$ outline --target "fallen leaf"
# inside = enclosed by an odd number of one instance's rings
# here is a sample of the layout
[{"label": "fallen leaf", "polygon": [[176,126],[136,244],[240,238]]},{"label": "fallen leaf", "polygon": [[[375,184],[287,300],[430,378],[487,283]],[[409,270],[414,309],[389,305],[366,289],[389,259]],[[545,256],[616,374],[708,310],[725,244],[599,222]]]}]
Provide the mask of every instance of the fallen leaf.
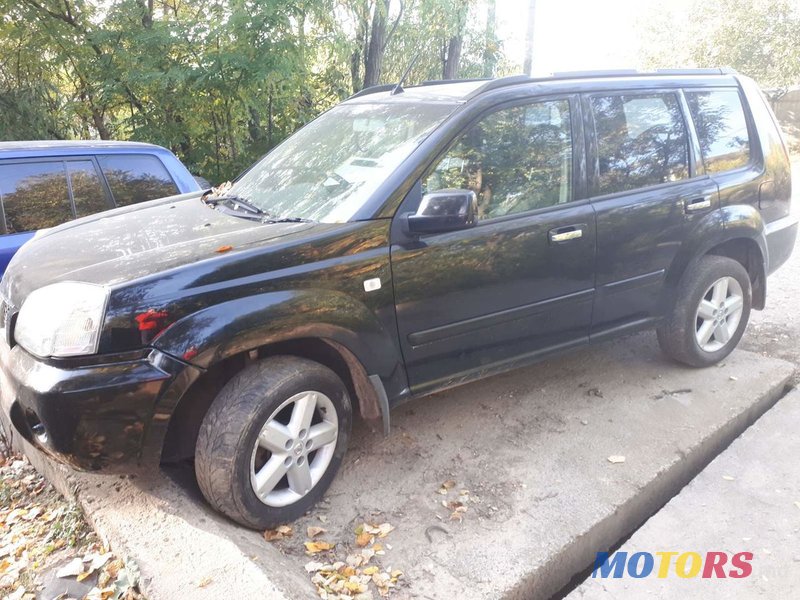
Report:
[{"label": "fallen leaf", "polygon": [[366,547],[373,539],[371,534],[364,532],[356,536],[356,545],[359,547]]},{"label": "fallen leaf", "polygon": [[319,535],[327,532],[326,529],[320,527],[314,526],[309,526],[307,529],[307,537],[313,538]]},{"label": "fallen leaf", "polygon": [[343,565],[337,569],[336,569],[341,575],[348,578],[356,575],[356,570],[352,566],[348,565]]},{"label": "fallen leaf", "polygon": [[323,541],[316,542],[304,542],[307,554],[316,554],[324,551],[331,550],[335,545],[335,544]]},{"label": "fallen leaf", "polygon": [[363,574],[371,576],[372,575],[379,572],[380,569],[376,566],[370,566],[372,567],[368,567],[363,570]]},{"label": "fallen leaf", "polygon": [[723,475],[722,478],[727,481],[734,481],[735,479],[735,477],[728,475]]},{"label": "fallen leaf", "polygon": [[264,531],[264,537],[266,541],[270,541],[281,540],[293,536],[293,529],[289,526],[283,525],[273,529]]},{"label": "fallen leaf", "polygon": [[304,567],[307,572],[311,573],[319,571],[325,566],[323,563],[316,561],[311,561],[306,563]]},{"label": "fallen leaf", "polygon": [[621,455],[610,455],[607,460],[611,463],[614,464],[624,463],[626,460],[625,456]]},{"label": "fallen leaf", "polygon": [[361,593],[365,592],[367,590],[366,586],[357,581],[347,581],[344,585],[346,589],[350,591],[350,592]]},{"label": "fallen leaf", "polygon": [[42,509],[39,507],[35,507],[25,514],[22,518],[27,521],[31,521],[37,517],[42,513]]},{"label": "fallen leaf", "polygon": [[449,490],[456,486],[456,480],[447,480],[441,484],[441,487],[437,491],[438,494],[445,495],[447,494]]},{"label": "fallen leaf", "polygon": [[214,251],[217,253],[223,253],[231,251],[234,248],[230,245],[225,245],[221,246]]},{"label": "fallen leaf", "polygon": [[15,591],[5,597],[4,600],[20,600],[26,595],[26,590],[24,586],[19,586]]},{"label": "fallen leaf", "polygon": [[204,588],[208,586],[213,580],[209,577],[205,577],[198,582],[197,587],[202,588]]},{"label": "fallen leaf", "polygon": [[83,572],[83,562],[81,558],[75,558],[63,566],[56,572],[56,576],[59,578],[75,577]]},{"label": "fallen leaf", "polygon": [[101,568],[114,556],[110,553],[105,553],[103,554],[90,554],[84,557],[84,562],[90,562],[89,568],[89,572],[92,572]]}]

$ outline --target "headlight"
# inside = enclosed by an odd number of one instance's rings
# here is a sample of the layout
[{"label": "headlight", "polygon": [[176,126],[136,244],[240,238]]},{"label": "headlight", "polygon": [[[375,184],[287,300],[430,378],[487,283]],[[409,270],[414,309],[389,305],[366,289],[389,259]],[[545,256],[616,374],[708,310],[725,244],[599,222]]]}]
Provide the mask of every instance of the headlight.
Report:
[{"label": "headlight", "polygon": [[91,284],[72,282],[63,282],[46,286],[32,292],[24,302],[18,316],[14,330],[14,338],[23,348],[40,357],[59,357],[85,355],[96,353],[108,293],[105,288]]}]

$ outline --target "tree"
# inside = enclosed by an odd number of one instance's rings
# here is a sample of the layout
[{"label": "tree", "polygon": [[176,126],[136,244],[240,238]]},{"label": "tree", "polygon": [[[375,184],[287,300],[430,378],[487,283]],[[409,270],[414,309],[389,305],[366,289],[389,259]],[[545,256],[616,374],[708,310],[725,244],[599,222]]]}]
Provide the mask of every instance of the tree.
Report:
[{"label": "tree", "polygon": [[528,4],[525,41],[525,53],[523,65],[523,72],[529,76],[532,74],[533,61],[534,43],[535,16],[536,14],[536,0],[528,0]]},{"label": "tree", "polygon": [[494,17],[484,25],[482,15],[494,15],[494,0],[161,0],[0,0],[3,18],[0,22],[0,139],[126,139],[147,141],[171,148],[192,171],[217,183],[229,179],[322,111],[368,85],[397,81],[414,56],[420,56],[408,78],[408,84],[443,77],[474,77],[512,70],[503,60],[501,46],[494,33]]},{"label": "tree", "polygon": [[692,19],[686,19],[686,12],[664,5],[655,8],[644,17],[645,40],[642,46],[642,57],[646,68],[678,67],[682,66],[711,67],[729,66],[756,79],[761,85],[778,86],[794,85],[800,81],[800,6],[791,0],[696,0],[687,8]]}]

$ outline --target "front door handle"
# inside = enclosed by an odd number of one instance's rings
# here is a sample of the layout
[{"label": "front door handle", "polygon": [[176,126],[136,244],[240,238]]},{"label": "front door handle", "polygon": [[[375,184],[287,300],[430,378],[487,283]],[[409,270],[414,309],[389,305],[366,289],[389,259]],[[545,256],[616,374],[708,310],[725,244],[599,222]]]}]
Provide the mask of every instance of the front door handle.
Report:
[{"label": "front door handle", "polygon": [[694,212],[711,208],[711,199],[702,197],[686,201],[685,206],[686,212]]},{"label": "front door handle", "polygon": [[576,225],[574,226],[570,226],[553,229],[549,231],[549,238],[552,243],[561,243],[581,238],[583,234],[582,226]]}]

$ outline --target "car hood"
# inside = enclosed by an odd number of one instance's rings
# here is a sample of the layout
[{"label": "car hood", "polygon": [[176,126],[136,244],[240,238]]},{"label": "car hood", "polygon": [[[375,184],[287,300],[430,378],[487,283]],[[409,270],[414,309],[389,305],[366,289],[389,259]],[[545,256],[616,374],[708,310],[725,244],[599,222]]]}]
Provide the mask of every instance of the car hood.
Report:
[{"label": "car hood", "polygon": [[33,290],[56,281],[78,281],[112,286],[183,265],[217,257],[222,253],[233,252],[270,240],[298,233],[314,226],[310,223],[281,223],[265,224],[226,214],[209,207],[197,196],[162,200],[102,213],[65,224],[38,235],[22,247],[13,258],[3,277],[1,294],[17,306]]}]

